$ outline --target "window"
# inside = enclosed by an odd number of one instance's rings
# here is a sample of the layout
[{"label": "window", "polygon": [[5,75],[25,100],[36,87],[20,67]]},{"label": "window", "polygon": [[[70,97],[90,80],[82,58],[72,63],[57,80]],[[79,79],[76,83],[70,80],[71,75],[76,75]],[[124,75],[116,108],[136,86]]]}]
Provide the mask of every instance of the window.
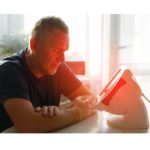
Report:
[{"label": "window", "polygon": [[140,74],[150,74],[150,67],[149,69],[150,63],[150,58],[149,60],[150,52],[150,15],[120,15],[120,40],[119,45],[120,43],[119,56],[119,63],[122,64],[126,64],[130,66],[134,71],[137,75]]},{"label": "window", "polygon": [[[120,15],[120,44],[121,44],[118,48],[119,63],[120,65],[124,64],[130,67],[132,70],[138,81],[138,82],[142,89],[142,92],[147,95],[146,96],[150,97],[149,91],[150,83],[150,58],[149,60],[150,54],[150,15],[136,15],[132,14],[134,15]],[[146,105],[145,101],[144,102]]]},{"label": "window", "polygon": [[24,33],[24,15],[20,14],[1,14],[0,17],[0,59],[18,51],[23,48],[26,47],[27,41],[27,37]]}]

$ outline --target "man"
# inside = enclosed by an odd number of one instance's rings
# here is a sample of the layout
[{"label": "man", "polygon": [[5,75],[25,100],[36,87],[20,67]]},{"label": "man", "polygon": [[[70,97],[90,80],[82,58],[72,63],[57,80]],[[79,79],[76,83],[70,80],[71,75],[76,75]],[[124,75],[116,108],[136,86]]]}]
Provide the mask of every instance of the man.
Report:
[{"label": "man", "polygon": [[[68,51],[69,43],[68,27],[60,18],[54,17],[46,17],[41,19],[37,22],[32,30],[28,48],[21,51],[15,55],[4,59],[1,63],[0,68],[0,130],[2,131],[14,125],[18,132],[49,132],[66,126],[86,118],[93,114],[95,110],[96,101],[92,94],[76,77],[65,63],[64,64],[65,59],[64,54],[67,49]],[[68,98],[71,102],[65,105],[59,106],[60,102],[60,97],[62,94]]]}]

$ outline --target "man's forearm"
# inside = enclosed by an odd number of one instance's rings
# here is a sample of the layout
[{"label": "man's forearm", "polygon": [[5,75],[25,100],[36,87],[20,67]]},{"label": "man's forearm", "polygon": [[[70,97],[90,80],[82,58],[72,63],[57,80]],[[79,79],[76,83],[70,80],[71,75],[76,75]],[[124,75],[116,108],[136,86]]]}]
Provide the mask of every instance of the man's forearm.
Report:
[{"label": "man's forearm", "polygon": [[79,114],[77,112],[74,108],[74,107],[66,109],[60,111],[59,115],[52,117],[44,117],[40,115],[42,114],[37,113],[33,113],[35,114],[31,117],[34,118],[26,125],[27,126],[23,128],[18,132],[50,132],[54,130],[62,128],[68,125],[70,125],[80,120],[79,118]]}]

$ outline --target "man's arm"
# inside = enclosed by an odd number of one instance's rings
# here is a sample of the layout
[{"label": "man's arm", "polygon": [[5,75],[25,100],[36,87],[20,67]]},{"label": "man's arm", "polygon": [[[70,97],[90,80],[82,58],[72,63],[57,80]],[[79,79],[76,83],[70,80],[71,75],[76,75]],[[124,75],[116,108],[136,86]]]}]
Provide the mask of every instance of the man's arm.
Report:
[{"label": "man's arm", "polygon": [[62,109],[64,108],[59,109],[59,110],[58,114],[52,117],[44,117],[39,113],[35,112],[33,107],[30,101],[24,99],[20,99],[12,98],[14,99],[10,99],[4,102],[4,106],[8,114],[13,122],[15,127],[16,127],[17,131],[22,132],[49,132],[66,126],[72,124],[76,122],[84,119],[90,116],[95,112],[94,109],[90,109],[89,106],[81,102],[79,104],[73,105],[67,109]]},{"label": "man's arm", "polygon": [[64,127],[71,124],[76,122],[79,121],[79,117],[75,108],[73,107],[69,109],[61,110],[59,111],[59,115],[49,118],[50,117],[45,117],[41,116],[41,114],[35,112],[33,107],[31,103],[27,100],[23,99],[22,100],[13,98],[14,99],[10,99],[4,102],[4,106],[8,114],[12,120],[18,132],[47,132]]},{"label": "man's arm", "polygon": [[67,96],[72,102],[76,97],[84,95],[92,95],[93,94],[87,87],[82,84],[81,85],[81,86],[74,91],[74,92]]},{"label": "man's arm", "polygon": [[[76,98],[80,96],[89,95],[89,96],[94,94],[87,88],[87,87],[82,84],[81,85],[81,86],[74,91],[69,95],[66,95],[67,98],[72,101],[76,99]],[[60,108],[68,108],[72,106],[72,103],[68,103],[61,105]]]}]

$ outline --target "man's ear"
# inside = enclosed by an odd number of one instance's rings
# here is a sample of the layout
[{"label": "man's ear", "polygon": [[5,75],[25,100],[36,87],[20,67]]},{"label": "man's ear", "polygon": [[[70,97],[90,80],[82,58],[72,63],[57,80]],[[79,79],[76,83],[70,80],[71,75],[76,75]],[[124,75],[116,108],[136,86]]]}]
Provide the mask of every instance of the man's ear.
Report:
[{"label": "man's ear", "polygon": [[31,37],[30,42],[30,47],[33,53],[34,51],[35,53],[37,41],[36,37]]}]

